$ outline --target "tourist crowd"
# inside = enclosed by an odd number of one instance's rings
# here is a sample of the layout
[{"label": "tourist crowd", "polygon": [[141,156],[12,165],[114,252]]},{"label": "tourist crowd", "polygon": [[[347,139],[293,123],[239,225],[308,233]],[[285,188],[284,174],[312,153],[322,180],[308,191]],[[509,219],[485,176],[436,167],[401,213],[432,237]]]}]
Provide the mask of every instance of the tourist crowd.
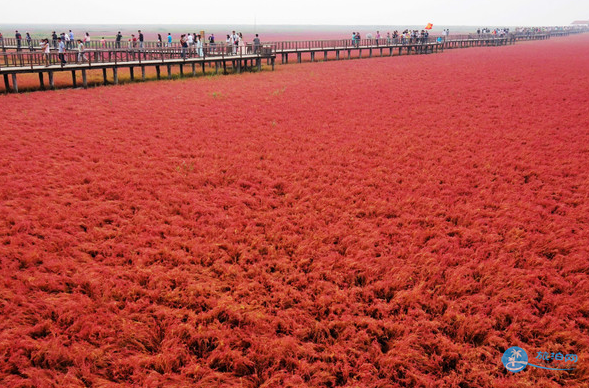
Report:
[{"label": "tourist crowd", "polygon": [[[231,55],[254,53],[259,53],[261,46],[261,41],[257,33],[251,44],[247,44],[242,34],[232,30],[232,34],[227,34],[224,43],[217,42],[214,34],[210,34],[207,38],[196,33],[187,33],[181,34],[176,42],[170,32],[164,39],[158,32],[154,45],[157,48],[180,48],[181,56],[186,58],[186,55],[203,56],[207,53],[218,53],[222,51],[226,54]],[[35,47],[30,33],[26,32],[24,37],[18,30],[15,31],[16,51],[22,51],[25,47],[32,52],[40,47],[43,53],[52,49],[58,50],[76,50],[80,53],[84,52],[92,40],[87,31],[83,38],[76,41],[74,33],[70,29],[68,33],[63,32],[59,34],[53,31],[50,38],[44,38],[39,41],[39,46]],[[148,45],[143,32],[139,29],[136,34],[131,34],[124,44],[124,37],[120,30],[116,33],[114,44],[108,43],[104,37],[94,43],[91,48],[100,49],[112,48],[143,51]],[[0,32],[0,44],[3,43],[3,37]],[[79,60],[86,58],[83,53]]]}]

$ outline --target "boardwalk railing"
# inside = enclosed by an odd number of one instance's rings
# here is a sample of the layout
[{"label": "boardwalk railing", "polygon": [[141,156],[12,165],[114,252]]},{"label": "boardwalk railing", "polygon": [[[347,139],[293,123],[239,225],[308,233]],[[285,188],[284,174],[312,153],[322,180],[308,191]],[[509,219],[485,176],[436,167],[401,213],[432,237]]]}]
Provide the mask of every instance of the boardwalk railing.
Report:
[{"label": "boardwalk railing", "polygon": [[[276,45],[278,52],[286,50],[309,49],[315,48],[319,49],[327,47],[353,47],[357,45],[364,46],[387,46],[399,44],[408,44],[434,42],[439,35],[430,35],[426,42],[420,38],[407,38],[400,36],[396,38],[364,39],[358,41],[351,39],[298,41],[265,42],[262,44],[271,44]],[[540,31],[531,31],[510,33],[503,36],[492,34],[452,34],[443,40],[462,40],[488,38],[503,38],[507,36],[517,40],[529,40],[546,39],[550,36],[564,36],[574,33],[588,32],[586,28],[576,28],[572,29],[563,29]],[[174,41],[170,43],[154,41],[135,42],[126,40],[118,41],[110,39],[105,41],[94,39],[84,44],[87,50],[149,49],[176,48],[181,49],[179,41]],[[3,51],[19,49],[25,51],[40,51],[41,39],[32,39],[28,41],[22,38],[19,43],[16,38],[4,37],[0,42],[0,47]],[[223,42],[212,44],[202,42],[203,49],[209,47],[228,47],[233,45]],[[74,51],[77,49],[77,41],[66,42],[66,49]],[[49,43],[52,49],[57,49],[57,42],[50,39]],[[190,47],[196,47],[196,42]]]}]

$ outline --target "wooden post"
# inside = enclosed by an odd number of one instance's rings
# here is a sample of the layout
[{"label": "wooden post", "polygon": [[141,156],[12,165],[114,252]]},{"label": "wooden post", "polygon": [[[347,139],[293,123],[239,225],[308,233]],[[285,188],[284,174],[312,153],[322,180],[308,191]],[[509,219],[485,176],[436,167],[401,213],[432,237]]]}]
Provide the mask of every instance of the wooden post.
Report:
[{"label": "wooden post", "polygon": [[17,77],[16,73],[13,73],[12,75],[13,91],[16,93],[18,93],[18,88]]},{"label": "wooden post", "polygon": [[130,72],[130,77],[133,82],[134,80],[134,68],[132,67],[129,68]]},{"label": "wooden post", "polygon": [[362,51],[363,50],[359,49],[359,58],[362,58]]},{"label": "wooden post", "polygon": [[39,72],[40,89],[45,90],[44,77],[44,76],[43,72]]},{"label": "wooden post", "polygon": [[86,71],[84,68],[82,71],[83,86],[85,90],[88,86],[87,81],[87,76]]},{"label": "wooden post", "polygon": [[311,62],[314,62],[315,56],[315,52],[313,51],[311,51]]},{"label": "wooden post", "polygon": [[338,50],[336,50],[336,59],[339,60],[340,58],[340,51]]},{"label": "wooden post", "polygon": [[272,56],[271,61],[272,71],[276,70],[275,69],[275,58],[273,57]]},{"label": "wooden post", "polygon": [[202,69],[203,75],[204,75],[206,71],[205,68],[205,63],[204,61],[200,64],[202,65]]},{"label": "wooden post", "polygon": [[107,85],[107,72],[106,68],[104,68],[102,69],[103,75],[103,84],[106,85]]},{"label": "wooden post", "polygon": [[184,65],[182,64],[180,64],[180,76],[182,77],[184,76],[184,72],[183,69]]},{"label": "wooden post", "polygon": [[168,78],[169,79],[173,78],[172,77],[171,70],[171,65],[168,64],[167,66]]},{"label": "wooden post", "polygon": [[262,69],[262,62],[261,58],[258,58],[257,61],[257,65],[258,71],[261,71]]},{"label": "wooden post", "polygon": [[302,61],[302,53],[298,52],[297,53],[297,63],[301,63]]},{"label": "wooden post", "polygon": [[348,49],[348,59],[351,59],[351,49]]},{"label": "wooden post", "polygon": [[160,66],[154,66],[156,67],[156,71],[157,77],[158,80],[162,78],[161,77]]},{"label": "wooden post", "polygon": [[113,69],[113,76],[114,84],[117,85],[118,83],[118,69],[119,68],[115,67]]},{"label": "wooden post", "polygon": [[369,58],[372,58],[373,54],[373,50],[371,47],[369,50]]},{"label": "wooden post", "polygon": [[241,60],[238,60],[237,63],[237,72],[240,73],[241,73],[242,69],[241,68]]},{"label": "wooden post", "polygon": [[141,66],[142,80],[145,81],[146,77],[146,75],[145,66]]},{"label": "wooden post", "polygon": [[76,74],[75,70],[72,70],[72,75],[73,87],[76,88],[77,86]]},{"label": "wooden post", "polygon": [[48,71],[49,82],[50,88],[53,89],[55,88],[53,72],[51,70],[49,73]]},{"label": "wooden post", "polygon": [[326,49],[324,52],[324,61],[327,61],[328,59],[328,52]]},{"label": "wooden post", "polygon": [[191,65],[192,69],[192,75],[193,77],[196,76],[196,67],[194,61]]},{"label": "wooden post", "polygon": [[9,92],[10,88],[10,86],[8,74],[4,74],[4,76],[5,90],[7,92]]},{"label": "wooden post", "polygon": [[215,74],[218,74],[219,64],[219,62],[217,61],[215,61]]}]

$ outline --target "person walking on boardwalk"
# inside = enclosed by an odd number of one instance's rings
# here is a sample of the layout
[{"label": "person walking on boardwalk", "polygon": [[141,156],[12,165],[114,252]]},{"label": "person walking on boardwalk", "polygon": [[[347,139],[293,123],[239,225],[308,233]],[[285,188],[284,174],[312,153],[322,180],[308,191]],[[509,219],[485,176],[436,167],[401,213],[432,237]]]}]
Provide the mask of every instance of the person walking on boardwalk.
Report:
[{"label": "person walking on boardwalk", "polygon": [[235,31],[232,31],[231,39],[232,49],[232,54],[235,55],[237,54],[237,50],[238,44],[239,41],[238,36]]},{"label": "person walking on boardwalk", "polygon": [[246,46],[246,44],[243,38],[243,36],[241,32],[238,35],[238,46],[240,55],[242,55],[246,54],[245,50]]},{"label": "person walking on boardwalk", "polygon": [[167,43],[166,47],[171,47],[172,45],[172,38],[171,33],[168,33],[167,39]]},{"label": "person walking on boardwalk", "polygon": [[75,39],[74,34],[71,29],[70,31],[69,29],[69,42],[68,49],[69,49],[75,46]]},{"label": "person walking on boardwalk", "polygon": [[253,46],[254,52],[254,54],[259,54],[261,53],[260,46],[261,48],[261,43],[258,34],[255,34],[255,38],[253,40],[254,48]]},{"label": "person walking on boardwalk", "polygon": [[85,35],[84,40],[83,42],[85,46],[89,46],[89,45],[91,41],[91,40],[90,36],[88,32],[86,32]]},{"label": "person walking on boardwalk", "polygon": [[196,38],[196,34],[194,33],[195,34],[188,33],[186,38],[186,42],[188,47],[188,52],[191,53],[196,50],[194,49]]},{"label": "person walking on boardwalk", "polygon": [[66,48],[67,49],[71,48],[70,47],[70,39],[69,34],[65,34],[65,32],[63,35]]},{"label": "person walking on boardwalk", "polygon": [[186,35],[184,34],[182,34],[180,39],[181,51],[181,57],[182,59],[186,59],[187,44]]},{"label": "person walking on boardwalk", "polygon": [[54,32],[53,30],[52,35],[53,48],[57,48],[57,39],[58,37],[55,31]]},{"label": "person walking on boardwalk", "polygon": [[45,40],[42,40],[41,48],[42,48],[45,65],[47,68],[50,64],[50,47],[49,40],[47,39],[43,39]]},{"label": "person walking on boardwalk", "polygon": [[20,31],[16,30],[15,35],[17,46],[17,51],[21,51],[22,49],[21,45],[22,43],[22,35],[18,32]]},{"label": "person walking on boardwalk", "polygon": [[122,34],[119,30],[115,38],[115,48],[120,49],[121,47]]},{"label": "person walking on boardwalk", "polygon": [[60,38],[58,38],[58,54],[60,62],[62,67],[67,63],[65,59],[65,44],[64,39]]},{"label": "person walking on boardwalk", "polygon": [[28,48],[29,46],[29,51],[33,51],[32,39],[29,32],[26,32],[26,38],[25,38],[27,42]]},{"label": "person walking on boardwalk", "polygon": [[139,40],[139,44],[140,50],[143,50],[144,48],[144,36],[140,29],[138,31],[139,37],[138,35]]},{"label": "person walking on boardwalk", "polygon": [[215,51],[215,39],[214,34],[212,34],[208,37],[209,45],[212,53],[213,52]]},{"label": "person walking on boardwalk", "polygon": [[203,36],[202,38],[200,34],[198,35],[196,35],[196,47],[197,55],[200,57],[204,57],[203,42]]},{"label": "person walking on boardwalk", "polygon": [[157,38],[157,47],[160,48],[162,47],[162,38],[161,34],[158,33]]},{"label": "person walking on boardwalk", "polygon": [[85,54],[85,46],[83,41],[79,39],[78,40],[78,52],[77,63],[83,63],[87,58]]}]

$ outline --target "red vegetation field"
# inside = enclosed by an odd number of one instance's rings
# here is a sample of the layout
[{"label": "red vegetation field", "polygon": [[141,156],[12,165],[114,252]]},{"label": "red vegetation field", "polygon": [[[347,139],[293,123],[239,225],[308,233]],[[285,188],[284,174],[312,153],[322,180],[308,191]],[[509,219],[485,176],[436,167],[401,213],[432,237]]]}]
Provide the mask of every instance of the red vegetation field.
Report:
[{"label": "red vegetation field", "polygon": [[[5,387],[526,387],[588,386],[589,382],[589,72],[589,36],[574,36],[505,47],[452,50],[442,54],[280,66],[273,72],[132,84],[124,86],[0,96],[0,167],[0,386]],[[532,364],[538,351],[579,355],[575,371],[561,372],[531,368],[512,375],[500,362],[504,351],[513,345],[525,348]]]}]

